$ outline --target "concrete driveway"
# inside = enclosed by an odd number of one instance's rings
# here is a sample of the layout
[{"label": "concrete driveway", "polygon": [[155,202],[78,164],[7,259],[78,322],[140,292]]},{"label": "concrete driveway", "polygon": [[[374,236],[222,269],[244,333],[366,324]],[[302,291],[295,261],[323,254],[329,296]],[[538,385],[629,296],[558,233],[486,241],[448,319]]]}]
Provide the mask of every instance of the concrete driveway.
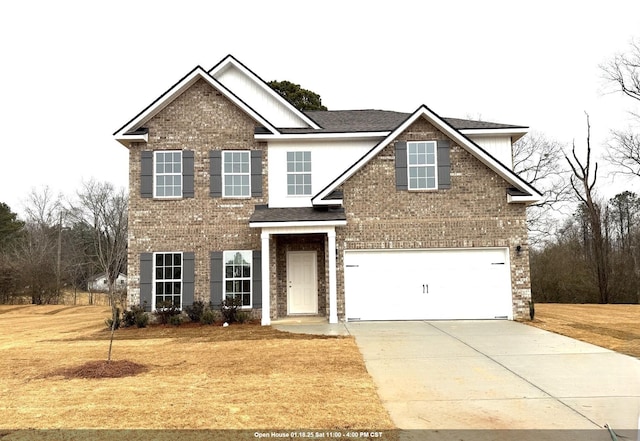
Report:
[{"label": "concrete driveway", "polygon": [[[353,335],[362,353],[368,370],[377,385],[379,396],[399,429],[489,429],[586,430],[597,439],[611,440],[603,426],[608,424],[619,432],[636,441],[640,403],[640,360],[608,350],[512,321],[413,321],[409,322],[354,322],[336,325],[286,325],[277,327],[288,331]],[[584,440],[587,432],[581,432]]]}]

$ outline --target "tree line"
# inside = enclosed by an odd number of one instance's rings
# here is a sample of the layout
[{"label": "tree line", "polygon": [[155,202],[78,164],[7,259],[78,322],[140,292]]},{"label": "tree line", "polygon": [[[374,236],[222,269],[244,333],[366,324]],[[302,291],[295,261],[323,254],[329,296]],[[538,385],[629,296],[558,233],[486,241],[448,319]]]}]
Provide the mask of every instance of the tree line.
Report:
[{"label": "tree line", "polygon": [[116,189],[111,183],[92,180],[84,183],[81,188],[72,198],[53,195],[49,188],[33,189],[26,197],[23,220],[7,204],[0,202],[0,303],[22,303],[26,300],[34,304],[59,303],[64,290],[84,290],[92,276],[105,273],[112,305],[117,304],[115,284],[118,275],[126,272],[128,195],[124,189]]},{"label": "tree line", "polygon": [[[519,141],[514,145],[514,169],[540,188],[545,197],[542,202],[528,209],[532,295],[534,301],[544,302],[591,303],[640,303],[640,199],[636,193],[625,190],[608,199],[601,197],[599,174],[599,165],[592,152],[590,118],[586,113],[586,136],[581,148],[574,143],[569,149],[540,135],[535,135]],[[626,182],[635,183],[640,176],[640,115],[630,112],[635,123],[622,130],[612,130],[604,159],[617,174],[631,178]],[[626,52],[617,54],[600,67],[604,80],[637,105],[640,101],[640,42],[633,40]]]}]

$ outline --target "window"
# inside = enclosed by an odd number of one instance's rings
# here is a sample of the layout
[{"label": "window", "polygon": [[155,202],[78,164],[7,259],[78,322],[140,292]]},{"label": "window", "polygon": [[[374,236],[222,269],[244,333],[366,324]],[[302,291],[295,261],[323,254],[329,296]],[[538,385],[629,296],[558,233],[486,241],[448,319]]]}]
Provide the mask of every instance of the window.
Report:
[{"label": "window", "polygon": [[225,197],[250,197],[250,151],[225,151],[223,154],[223,185]]},{"label": "window", "polygon": [[224,298],[228,300],[235,300],[239,302],[242,307],[251,307],[251,282],[252,270],[251,266],[252,258],[252,251],[226,251],[223,253],[224,271]]},{"label": "window", "polygon": [[300,151],[298,152],[287,152],[287,195],[311,195],[311,151]]},{"label": "window", "polygon": [[436,142],[431,141],[427,142],[411,142],[407,143],[408,166],[408,174],[409,179],[408,188],[413,190],[432,189],[437,189],[437,165],[436,153],[437,151]]},{"label": "window", "polygon": [[182,197],[182,151],[156,151],[154,154],[154,196],[161,198]]},{"label": "window", "polygon": [[172,305],[178,308],[182,308],[182,253],[155,253],[154,269],[155,307],[157,309]]}]

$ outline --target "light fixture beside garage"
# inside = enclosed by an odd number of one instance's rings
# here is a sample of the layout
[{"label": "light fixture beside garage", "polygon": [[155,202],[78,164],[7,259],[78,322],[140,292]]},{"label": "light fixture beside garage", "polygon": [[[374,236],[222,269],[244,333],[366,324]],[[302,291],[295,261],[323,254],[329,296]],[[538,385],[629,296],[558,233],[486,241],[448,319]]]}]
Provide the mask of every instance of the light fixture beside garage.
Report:
[{"label": "light fixture beside garage", "polygon": [[522,247],[521,245],[517,245],[516,248],[516,255],[519,256],[521,255],[522,251]]}]

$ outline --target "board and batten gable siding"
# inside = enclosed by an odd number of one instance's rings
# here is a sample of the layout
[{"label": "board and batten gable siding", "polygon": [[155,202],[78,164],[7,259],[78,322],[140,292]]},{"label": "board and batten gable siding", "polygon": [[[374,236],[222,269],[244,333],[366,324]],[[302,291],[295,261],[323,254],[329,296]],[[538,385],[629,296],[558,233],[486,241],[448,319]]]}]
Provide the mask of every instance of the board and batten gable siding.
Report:
[{"label": "board and batten gable siding", "polygon": [[[256,122],[202,79],[194,84],[147,122],[149,143],[132,143],[129,149],[129,231],[128,288],[129,304],[140,304],[142,293],[141,255],[156,252],[185,251],[194,252],[194,299],[209,302],[210,284],[210,268],[209,255],[212,250],[260,250],[260,230],[249,228],[248,221],[256,206],[267,204],[268,184],[266,174],[268,159],[266,142],[254,140]],[[193,196],[179,199],[161,199],[142,196],[143,154],[152,159],[152,152],[159,150],[193,151]],[[261,169],[262,195],[248,198],[212,198],[210,192],[210,151],[237,150],[260,151],[260,158],[252,154],[252,168]],[[153,179],[153,167],[146,166],[148,175]],[[254,188],[258,178],[253,176]],[[148,188],[152,195],[152,183]]]},{"label": "board and batten gable siding", "polygon": [[[344,249],[425,249],[491,247],[505,247],[509,250],[515,318],[528,313],[527,303],[530,298],[530,288],[526,208],[525,204],[508,204],[506,194],[507,182],[463,148],[448,138],[425,118],[420,118],[350,178],[342,184],[347,225],[336,229],[338,246]],[[396,146],[405,141],[449,141],[450,188],[443,190],[417,191],[399,190],[396,185]],[[344,299],[343,252],[338,251],[338,304],[342,306]],[[518,256],[514,250],[519,244],[522,251]]]},{"label": "board and batten gable siding", "polygon": [[214,78],[240,98],[268,121],[277,127],[298,128],[303,128],[308,127],[307,123],[294,113],[284,104],[233,65],[231,65],[214,75]]},{"label": "board and batten gable siding", "polygon": [[512,140],[510,136],[467,136],[479,146],[504,165],[510,169],[513,169]]},{"label": "board and batten gable siding", "polygon": [[[268,175],[269,189],[269,206],[273,208],[296,207],[312,207],[311,198],[335,179],[345,170],[367,153],[379,140],[304,141],[298,139],[297,141],[270,141],[268,149],[269,161]],[[294,151],[311,151],[312,187],[311,195],[305,196],[287,196],[287,152]]]}]

